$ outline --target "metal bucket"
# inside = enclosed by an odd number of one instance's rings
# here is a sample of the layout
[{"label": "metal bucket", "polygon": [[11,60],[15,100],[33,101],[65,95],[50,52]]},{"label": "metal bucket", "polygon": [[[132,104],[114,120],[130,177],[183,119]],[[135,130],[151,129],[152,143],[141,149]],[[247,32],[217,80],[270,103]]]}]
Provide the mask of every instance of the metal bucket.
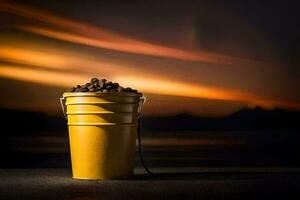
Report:
[{"label": "metal bucket", "polygon": [[63,110],[68,121],[69,136],[72,167],[73,178],[80,179],[121,179],[128,178],[133,172],[135,156],[137,129],[138,124],[137,120],[140,114],[145,98],[141,93],[81,93],[64,93],[61,102]]}]

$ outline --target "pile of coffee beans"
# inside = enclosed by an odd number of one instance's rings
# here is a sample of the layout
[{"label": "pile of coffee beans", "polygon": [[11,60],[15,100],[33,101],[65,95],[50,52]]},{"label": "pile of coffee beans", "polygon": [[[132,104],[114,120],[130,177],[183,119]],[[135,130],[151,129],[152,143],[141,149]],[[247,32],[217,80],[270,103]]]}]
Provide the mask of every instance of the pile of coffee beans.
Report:
[{"label": "pile of coffee beans", "polygon": [[121,86],[117,83],[114,83],[105,79],[92,78],[91,81],[83,85],[77,85],[77,87],[73,87],[67,90],[66,92],[104,92],[102,93],[109,92],[133,92],[137,93],[139,91],[129,88],[130,87],[125,88]]}]

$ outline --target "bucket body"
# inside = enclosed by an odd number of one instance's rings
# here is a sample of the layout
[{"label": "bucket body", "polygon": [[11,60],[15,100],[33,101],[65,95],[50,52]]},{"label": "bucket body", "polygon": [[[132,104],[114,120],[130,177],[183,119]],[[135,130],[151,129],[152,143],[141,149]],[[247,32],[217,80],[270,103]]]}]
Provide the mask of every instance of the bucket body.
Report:
[{"label": "bucket body", "polygon": [[133,174],[133,170],[135,157],[137,126],[138,109],[141,93],[64,93],[68,123],[72,168],[73,178],[82,179],[120,179],[127,178]]}]

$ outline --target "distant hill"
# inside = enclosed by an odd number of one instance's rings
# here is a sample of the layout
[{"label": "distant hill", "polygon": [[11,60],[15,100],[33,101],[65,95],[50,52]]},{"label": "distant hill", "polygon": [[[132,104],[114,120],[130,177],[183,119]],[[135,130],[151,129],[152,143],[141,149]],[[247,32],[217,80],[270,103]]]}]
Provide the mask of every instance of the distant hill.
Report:
[{"label": "distant hill", "polygon": [[254,109],[243,109],[223,118],[215,118],[201,117],[184,114],[168,117],[144,117],[143,122],[143,129],[146,131],[163,131],[186,130],[300,130],[300,112],[294,111],[290,111],[279,109],[269,110],[265,110],[261,108],[256,108]]},{"label": "distant hill", "polygon": [[16,135],[20,136],[24,135],[28,136],[29,135],[34,135],[36,134],[41,135],[45,134],[46,135],[58,135],[63,132],[67,132],[67,127],[66,120],[62,117],[51,116],[44,113],[27,111],[14,110],[2,108],[0,109],[1,123],[2,135],[6,134],[9,136]]},{"label": "distant hill", "polygon": [[[200,130],[300,130],[300,112],[277,109],[273,110],[266,110],[259,108],[253,109],[243,109],[226,117],[220,118],[212,118],[195,116],[184,114],[168,117],[153,117],[145,116],[142,120],[142,125],[143,131],[170,131],[193,130],[193,131]],[[26,111],[13,110],[0,108],[1,124],[2,130],[4,130],[10,135],[22,135],[49,134],[53,135],[67,132],[67,127],[66,122],[63,116],[59,117],[52,116],[42,113]]]}]

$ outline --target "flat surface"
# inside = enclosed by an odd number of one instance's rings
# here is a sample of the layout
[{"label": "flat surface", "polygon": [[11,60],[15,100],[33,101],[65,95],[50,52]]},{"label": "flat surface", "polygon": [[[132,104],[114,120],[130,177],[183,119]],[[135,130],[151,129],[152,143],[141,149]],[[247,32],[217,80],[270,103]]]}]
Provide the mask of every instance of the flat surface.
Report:
[{"label": "flat surface", "polygon": [[255,170],[251,172],[228,172],[230,171],[216,172],[212,171],[203,173],[158,174],[153,176],[149,176],[138,170],[136,175],[129,180],[110,180],[100,181],[76,180],[71,178],[71,173],[69,169],[0,169],[0,199],[81,199],[85,200],[104,199],[255,199],[275,199],[279,198],[284,199],[299,199],[300,195],[300,173],[296,170],[285,171],[281,170],[262,172]]}]

